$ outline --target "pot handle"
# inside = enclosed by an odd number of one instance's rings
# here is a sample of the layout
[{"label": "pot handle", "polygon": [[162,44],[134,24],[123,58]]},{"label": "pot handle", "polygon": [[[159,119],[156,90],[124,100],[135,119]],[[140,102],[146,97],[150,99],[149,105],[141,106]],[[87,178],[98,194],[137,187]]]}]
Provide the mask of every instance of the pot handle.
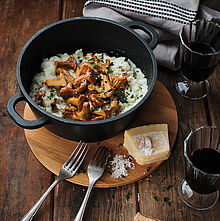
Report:
[{"label": "pot handle", "polygon": [[26,100],[24,96],[19,92],[15,94],[14,94],[9,100],[7,104],[7,110],[10,116],[15,122],[17,124],[22,127],[26,129],[36,129],[41,127],[45,125],[49,122],[49,119],[45,118],[46,117],[41,117],[36,120],[30,121],[24,119],[16,112],[15,107],[17,103],[21,101],[25,101]]},{"label": "pot handle", "polygon": [[152,50],[153,49],[156,47],[156,46],[158,42],[158,35],[154,29],[152,27],[141,21],[132,21],[125,24],[125,25],[132,29],[135,28],[141,29],[141,30],[145,32],[149,35],[150,35],[151,39],[152,40],[148,43]]}]

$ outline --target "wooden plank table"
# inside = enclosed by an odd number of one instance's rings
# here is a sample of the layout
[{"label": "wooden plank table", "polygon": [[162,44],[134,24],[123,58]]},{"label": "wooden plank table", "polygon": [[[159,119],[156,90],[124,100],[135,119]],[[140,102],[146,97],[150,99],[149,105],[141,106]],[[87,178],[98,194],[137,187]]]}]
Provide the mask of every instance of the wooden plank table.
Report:
[{"label": "wooden plank table", "polygon": [[[24,136],[24,130],[16,125],[10,118],[7,112],[6,107],[7,102],[10,97],[19,90],[16,78],[16,62],[19,54],[26,41],[36,32],[45,26],[58,20],[82,15],[82,9],[85,1],[77,0],[49,0],[45,1],[23,0],[21,1],[9,0],[0,2],[0,71],[0,148],[0,220],[12,221],[17,220],[23,216],[39,198],[55,178],[55,176],[42,166],[34,156],[30,150]],[[132,221],[135,215],[138,211],[159,219],[172,221],[179,220],[184,221],[188,220],[211,221],[216,221],[220,219],[220,199],[215,207],[207,211],[196,211],[185,206],[178,195],[178,186],[184,173],[183,140],[191,129],[206,124],[219,125],[220,114],[220,67],[218,66],[210,79],[212,89],[210,94],[207,99],[192,102],[183,98],[178,95],[174,88],[174,83],[177,73],[160,67],[158,78],[168,88],[174,99],[178,110],[179,120],[179,130],[177,139],[170,158],[161,165],[151,176],[132,184],[115,189],[115,198],[113,198],[110,189],[94,189],[88,203],[84,219],[89,221],[93,220],[108,221]],[[34,218],[34,220],[60,220],[62,221],[73,220],[80,206],[85,194],[86,188],[65,181],[60,183],[48,197]],[[165,196],[169,196],[172,203],[170,207],[166,205],[162,207],[162,201],[157,201],[152,198],[152,192],[160,198]],[[159,183],[164,176],[168,176],[163,185],[173,184],[175,186],[165,193],[161,191]],[[22,103],[17,106],[18,113],[23,114],[24,103]],[[128,201],[126,195],[129,189],[132,195]]]}]

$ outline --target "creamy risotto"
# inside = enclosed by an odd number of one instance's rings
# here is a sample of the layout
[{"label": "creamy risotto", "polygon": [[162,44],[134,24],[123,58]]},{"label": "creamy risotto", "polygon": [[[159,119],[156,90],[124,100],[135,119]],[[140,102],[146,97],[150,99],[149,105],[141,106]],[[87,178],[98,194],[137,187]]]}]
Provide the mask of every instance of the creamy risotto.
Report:
[{"label": "creamy risotto", "polygon": [[130,60],[123,57],[111,57],[104,53],[98,53],[94,54],[90,53],[83,55],[82,48],[71,55],[66,54],[59,54],[50,58],[44,59],[41,65],[41,72],[36,74],[33,79],[30,92],[31,98],[46,111],[59,117],[66,118],[71,120],[92,121],[100,120],[115,116],[128,110],[141,100],[148,90],[147,80],[141,70]]}]

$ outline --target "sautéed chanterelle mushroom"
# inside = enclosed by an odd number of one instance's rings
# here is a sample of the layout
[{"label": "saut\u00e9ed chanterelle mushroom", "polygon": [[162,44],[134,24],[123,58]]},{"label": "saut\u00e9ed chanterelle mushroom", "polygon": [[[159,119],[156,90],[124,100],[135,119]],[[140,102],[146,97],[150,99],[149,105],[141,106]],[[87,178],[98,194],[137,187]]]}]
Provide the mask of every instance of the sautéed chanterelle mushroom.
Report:
[{"label": "saut\u00e9ed chanterelle mushroom", "polygon": [[[58,116],[72,120],[83,121],[94,121],[101,120],[115,116],[134,106],[143,96],[147,91],[147,81],[140,69],[135,66],[131,61],[127,61],[122,57],[118,58],[110,57],[105,54],[95,54],[89,53],[84,56],[83,57],[82,50],[78,50],[74,55],[70,55],[65,54],[45,60],[42,64],[42,72],[37,74],[34,78],[33,81],[30,94],[35,103],[39,105],[47,111]],[[136,87],[138,82],[139,89]]]}]

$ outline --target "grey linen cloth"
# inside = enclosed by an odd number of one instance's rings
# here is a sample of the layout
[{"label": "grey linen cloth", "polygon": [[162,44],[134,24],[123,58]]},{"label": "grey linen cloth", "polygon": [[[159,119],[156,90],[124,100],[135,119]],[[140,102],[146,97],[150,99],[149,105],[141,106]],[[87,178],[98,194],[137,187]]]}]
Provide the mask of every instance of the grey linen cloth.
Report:
[{"label": "grey linen cloth", "polygon": [[[158,64],[173,70],[178,70],[180,66],[179,34],[180,31],[185,24],[197,18],[206,18],[210,20],[214,18],[219,19],[220,17],[220,12],[217,11],[206,6],[201,5],[199,0],[168,0],[170,1],[162,0],[90,0],[85,3],[83,10],[83,15],[87,17],[99,17],[109,19],[124,24],[133,20],[140,20],[149,24],[155,29],[159,37],[159,43],[153,51],[157,60]],[[149,41],[149,37],[142,30],[135,30],[147,41]]]}]

